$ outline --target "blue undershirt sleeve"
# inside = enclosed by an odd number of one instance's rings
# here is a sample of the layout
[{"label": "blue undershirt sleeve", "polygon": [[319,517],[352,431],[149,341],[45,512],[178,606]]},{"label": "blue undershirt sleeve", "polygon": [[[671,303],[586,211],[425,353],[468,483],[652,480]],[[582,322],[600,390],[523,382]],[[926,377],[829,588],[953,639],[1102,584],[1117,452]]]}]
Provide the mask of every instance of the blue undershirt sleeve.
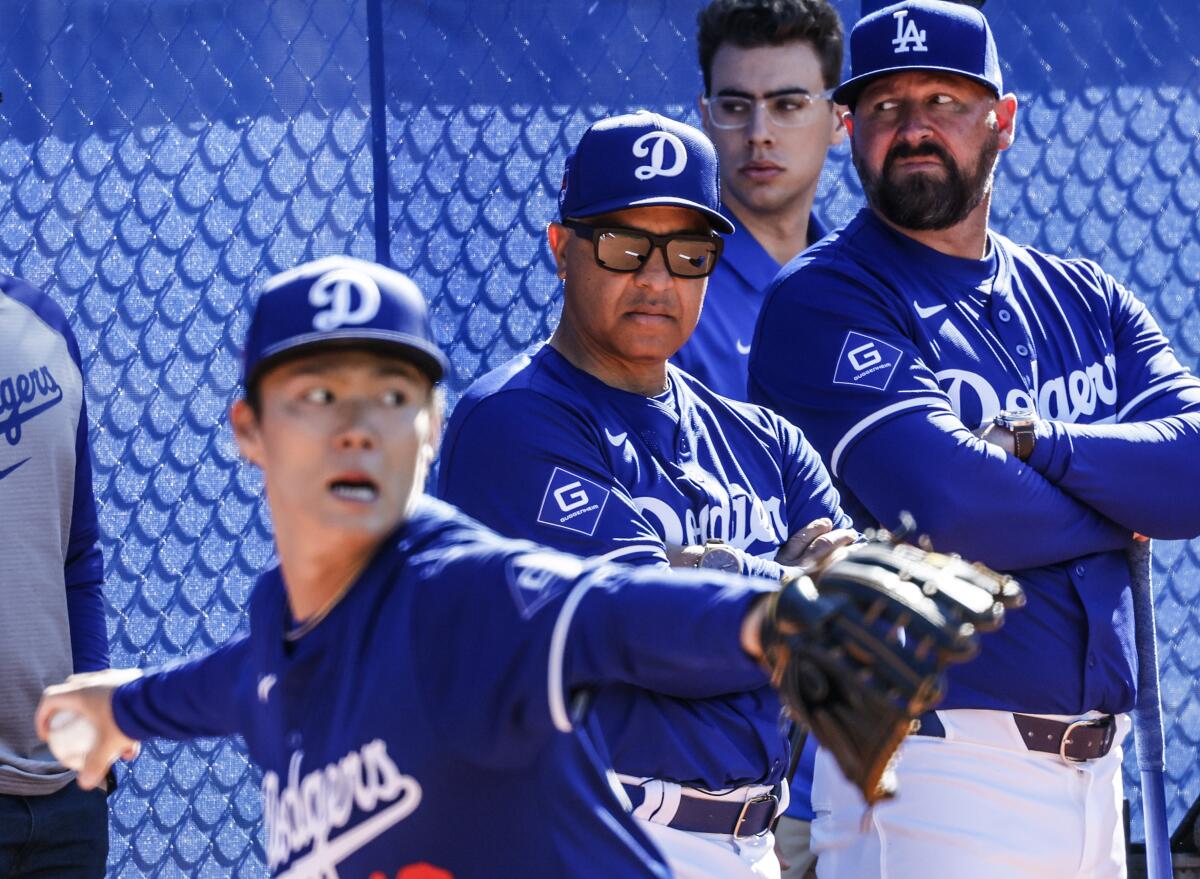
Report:
[{"label": "blue undershirt sleeve", "polygon": [[[64,566],[66,597],[74,673],[106,669],[109,664],[108,641],[103,593],[103,558],[99,543],[99,531],[93,486],[86,399],[81,401],[76,437],[76,459],[73,488],[73,505],[67,551]],[[64,317],[60,326],[71,357],[83,376],[81,355],[76,341]]]}]

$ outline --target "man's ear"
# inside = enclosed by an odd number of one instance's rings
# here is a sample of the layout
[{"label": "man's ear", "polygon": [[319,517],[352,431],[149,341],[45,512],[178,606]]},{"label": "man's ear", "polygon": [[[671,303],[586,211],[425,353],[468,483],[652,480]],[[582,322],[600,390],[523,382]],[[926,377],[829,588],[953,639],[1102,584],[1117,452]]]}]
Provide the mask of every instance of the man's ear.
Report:
[{"label": "man's ear", "polygon": [[841,113],[841,123],[845,130],[846,136],[853,140],[853,134],[854,120],[852,111],[848,109]]},{"label": "man's ear", "polygon": [[566,251],[571,235],[570,231],[560,223],[552,221],[547,225],[547,240],[556,264],[556,272],[560,280],[565,280],[566,274]]},{"label": "man's ear", "polygon": [[262,467],[262,451],[261,432],[258,417],[248,402],[244,399],[238,399],[232,404],[229,414],[233,433],[241,454],[246,460]]},{"label": "man's ear", "polygon": [[422,480],[426,478],[440,450],[444,424],[444,410],[445,396],[441,386],[434,386],[430,389],[429,396],[423,415],[427,420],[427,433],[422,442],[417,463],[418,478]]},{"label": "man's ear", "polygon": [[999,135],[999,146],[1001,150],[1008,149],[1013,143],[1015,139],[1018,104],[1018,100],[1015,94],[1010,93],[1005,95],[997,101],[994,109],[996,129]]},{"label": "man's ear", "polygon": [[443,433],[445,405],[445,395],[442,387],[438,385],[431,388],[429,405],[430,415],[430,435],[429,442],[431,449],[431,461],[439,452]]},{"label": "man's ear", "polygon": [[830,139],[830,145],[835,146],[843,142],[847,135],[848,131],[848,127],[846,121],[849,116],[849,112],[848,108],[842,105],[833,104],[833,128]]}]

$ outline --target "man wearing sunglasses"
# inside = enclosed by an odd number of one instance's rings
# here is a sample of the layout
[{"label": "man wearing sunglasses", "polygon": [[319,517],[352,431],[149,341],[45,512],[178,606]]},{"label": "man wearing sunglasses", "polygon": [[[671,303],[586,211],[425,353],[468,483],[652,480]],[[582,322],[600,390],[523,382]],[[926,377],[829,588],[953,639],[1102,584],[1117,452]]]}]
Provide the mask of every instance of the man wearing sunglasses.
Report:
[{"label": "man wearing sunglasses", "polygon": [[698,49],[704,89],[699,108],[704,129],[713,142],[720,160],[722,211],[732,216],[738,228],[727,239],[725,252],[709,283],[704,311],[693,334],[672,361],[725,397],[747,401],[747,368],[751,341],[765,290],[783,264],[825,235],[825,228],[811,211],[828,149],[843,140],[844,130],[829,94],[840,78],[843,50],[841,19],[828,0],[713,0],[699,15]]},{"label": "man wearing sunglasses", "polygon": [[[548,240],[564,290],[561,321],[550,340],[478,380],[460,401],[446,429],[438,494],[500,532],[582,555],[641,565],[698,566],[778,578],[786,565],[815,565],[853,537],[827,473],[799,431],[765,409],[723,398],[668,362],[696,326],[707,284],[733,226],[720,210],[717,155],[709,139],[697,129],[647,112],[599,120],[588,129],[568,159],[559,201],[560,221],[548,225]],[[778,700],[768,687],[701,700],[675,698],[623,684],[598,690],[589,721],[646,832],[660,846],[677,877],[779,877],[771,825],[785,806],[789,743]]]}]

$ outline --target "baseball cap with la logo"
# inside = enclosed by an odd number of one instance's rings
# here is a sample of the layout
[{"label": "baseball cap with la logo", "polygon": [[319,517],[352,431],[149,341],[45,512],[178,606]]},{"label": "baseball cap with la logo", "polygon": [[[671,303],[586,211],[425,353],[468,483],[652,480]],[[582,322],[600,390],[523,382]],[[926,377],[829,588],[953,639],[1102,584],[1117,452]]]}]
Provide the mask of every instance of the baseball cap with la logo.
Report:
[{"label": "baseball cap with la logo", "polygon": [[947,0],[906,0],[882,7],[866,15],[855,24],[850,37],[851,77],[834,91],[833,101],[849,106],[853,110],[859,95],[870,82],[884,75],[915,70],[949,73],[966,77],[984,85],[999,98],[1003,93],[1003,84],[996,46],[990,27],[984,14],[973,6]]},{"label": "baseball cap with la logo", "polygon": [[628,208],[667,205],[694,209],[706,216],[716,231],[728,234],[734,232],[734,226],[720,211],[720,190],[718,164],[715,148],[702,130],[645,110],[599,120],[586,129],[575,149],[568,155],[559,201],[561,219],[591,217]]},{"label": "baseball cap with la logo", "polygon": [[244,350],[243,381],[247,389],[268,369],[291,357],[319,348],[336,347],[374,350],[398,356],[414,364],[436,384],[443,376],[449,364],[432,336],[425,299],[415,283],[406,276],[388,267],[345,256],[332,256],[303,264],[268,279],[254,308]]}]

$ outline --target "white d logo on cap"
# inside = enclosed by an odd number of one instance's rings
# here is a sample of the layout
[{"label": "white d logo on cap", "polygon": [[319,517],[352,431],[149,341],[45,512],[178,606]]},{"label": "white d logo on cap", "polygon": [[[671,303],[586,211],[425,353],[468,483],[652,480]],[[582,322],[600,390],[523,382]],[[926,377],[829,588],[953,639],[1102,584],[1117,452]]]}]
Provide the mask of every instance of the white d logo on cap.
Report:
[{"label": "white d logo on cap", "polygon": [[375,281],[365,273],[349,268],[330,271],[318,279],[309,291],[309,302],[313,307],[326,309],[315,313],[312,324],[317,331],[329,331],[348,324],[363,324],[372,320],[378,313],[381,302],[381,293]]},{"label": "white d logo on cap", "polygon": [[[647,180],[657,176],[673,177],[682,173],[687,164],[687,154],[685,144],[675,135],[665,131],[652,131],[644,134],[633,143],[633,153],[635,157],[642,158],[649,156],[651,163],[636,167],[634,174],[640,180]],[[669,168],[664,165],[666,143],[672,145],[673,161]]]}]

